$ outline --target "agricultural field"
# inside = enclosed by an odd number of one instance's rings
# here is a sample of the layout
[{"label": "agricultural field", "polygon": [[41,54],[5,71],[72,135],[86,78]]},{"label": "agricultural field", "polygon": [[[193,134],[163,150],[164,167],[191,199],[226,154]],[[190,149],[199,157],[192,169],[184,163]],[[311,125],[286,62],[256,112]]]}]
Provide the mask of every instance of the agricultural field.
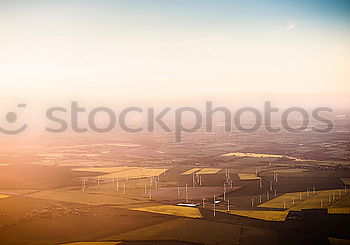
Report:
[{"label": "agricultural field", "polygon": [[252,210],[234,210],[224,211],[218,210],[218,211],[227,213],[235,215],[248,217],[251,218],[263,220],[268,221],[285,221],[286,218],[289,212],[287,211],[280,211]]},{"label": "agricultural field", "polygon": [[[157,200],[179,200],[183,201],[186,200],[186,187],[182,186],[183,187],[173,187],[159,188],[152,191],[152,198],[156,199]],[[213,198],[214,195],[218,196],[222,196],[224,191],[224,187],[188,187],[187,190],[187,194],[188,198],[190,201],[197,200],[202,201],[203,197],[205,199],[209,199]],[[235,191],[241,188],[242,187],[237,186],[233,186],[235,187],[227,187],[226,192],[229,193],[233,191]]]},{"label": "agricultural field", "polygon": [[[266,244],[274,244],[277,238],[275,233],[272,231],[250,227],[244,227],[232,224],[218,223],[210,221],[195,219],[192,220],[180,218],[174,220],[129,232],[110,237],[108,237],[109,239],[122,240],[150,240],[154,241],[161,240],[175,240],[173,239],[200,244],[238,244],[248,236],[254,236],[258,239]],[[230,233],[230,236],[226,235]]]},{"label": "agricultural field", "polygon": [[[259,133],[248,140],[246,135],[234,134],[200,134],[190,137],[184,137],[183,143],[174,142],[168,134],[158,133],[154,136],[130,135],[118,135],[118,141],[113,138],[76,138],[58,139],[34,146],[27,142],[28,146],[20,150],[5,150],[9,142],[3,142],[1,163],[0,182],[0,244],[12,245],[21,244],[37,245],[58,244],[140,244],[238,244],[242,245],[263,244],[299,244],[307,240],[309,244],[327,244],[329,236],[350,238],[345,228],[340,225],[349,223],[350,195],[345,190],[346,181],[350,178],[350,171],[343,165],[333,164],[334,159],[324,162],[325,155],[314,161],[325,149],[324,138],[313,138],[309,135],[296,139],[304,144],[299,147],[292,135],[278,135],[271,138]],[[323,215],[313,215],[328,221],[327,225],[317,221],[308,220],[302,209],[318,212],[322,207]],[[235,156],[222,156],[228,152],[243,153]],[[216,216],[212,215],[215,195]],[[298,161],[292,158],[308,159],[311,161]],[[243,152],[257,152],[249,156]],[[278,175],[278,181],[274,181],[274,174]],[[229,203],[231,211],[226,211]],[[313,142],[319,142],[318,148]]]},{"label": "agricultural field", "polygon": [[102,242],[79,242],[65,243],[59,244],[62,245],[115,245],[122,244],[122,242],[106,242],[100,241]]},{"label": "agricultural field", "polygon": [[184,175],[197,174],[201,175],[208,174],[215,174],[221,171],[223,169],[217,168],[194,168],[190,169],[180,174]]},{"label": "agricultural field", "polygon": [[155,213],[168,215],[172,215],[181,217],[196,218],[202,218],[202,216],[200,212],[197,208],[180,206],[168,205],[162,205],[160,206],[153,206],[137,208],[131,208],[131,210],[132,210]]},{"label": "agricultural field", "polygon": [[96,178],[105,179],[122,179],[129,178],[127,179],[142,178],[149,177],[158,176],[166,172],[168,170],[164,168],[159,169],[153,168],[127,168],[127,169],[116,172],[114,172],[107,174],[99,176]]},{"label": "agricultural field", "polygon": [[119,172],[124,171],[136,169],[136,167],[89,167],[85,168],[72,168],[71,171],[89,172],[93,172],[110,173]]},{"label": "agricultural field", "polygon": [[223,169],[217,168],[203,168],[200,170],[195,174],[200,174],[198,175],[205,174],[215,174],[222,170]]},{"label": "agricultural field", "polygon": [[239,173],[238,175],[240,180],[259,180],[262,179],[254,174],[243,173]]},{"label": "agricultural field", "polygon": [[[257,206],[263,208],[275,208],[286,209],[296,211],[303,209],[313,209],[331,207],[336,207],[337,203],[344,199],[348,200],[349,193],[345,193],[345,189],[334,189],[332,190],[314,191],[303,192],[287,193],[283,195],[263,203]],[[348,202],[347,205],[350,205]]]},{"label": "agricultural field", "polygon": [[149,200],[147,198],[137,197],[132,196],[132,197],[125,195],[121,194],[107,195],[101,195],[100,193],[92,191],[93,192],[83,192],[80,190],[52,190],[48,191],[42,191],[30,194],[31,197],[40,199],[60,201],[67,202],[77,203],[91,205],[106,205],[123,206],[127,205],[132,204],[142,203]]},{"label": "agricultural field", "polygon": [[341,178],[342,182],[346,185],[350,185],[350,178]]},{"label": "agricultural field", "polygon": [[189,175],[195,173],[201,169],[202,168],[194,168],[190,169],[180,174],[185,175]]}]

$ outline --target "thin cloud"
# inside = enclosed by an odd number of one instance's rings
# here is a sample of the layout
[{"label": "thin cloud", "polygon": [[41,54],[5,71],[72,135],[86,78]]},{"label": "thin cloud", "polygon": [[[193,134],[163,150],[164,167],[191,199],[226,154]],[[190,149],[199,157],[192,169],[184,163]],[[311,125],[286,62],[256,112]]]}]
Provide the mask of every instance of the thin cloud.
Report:
[{"label": "thin cloud", "polygon": [[296,27],[296,23],[289,23],[287,27],[286,26],[285,31],[289,31],[295,28]]},{"label": "thin cloud", "polygon": [[212,37],[200,39],[187,40],[185,41],[176,43],[175,46],[188,46],[201,44],[206,43],[217,40],[225,39],[228,37],[226,36],[214,36]]}]

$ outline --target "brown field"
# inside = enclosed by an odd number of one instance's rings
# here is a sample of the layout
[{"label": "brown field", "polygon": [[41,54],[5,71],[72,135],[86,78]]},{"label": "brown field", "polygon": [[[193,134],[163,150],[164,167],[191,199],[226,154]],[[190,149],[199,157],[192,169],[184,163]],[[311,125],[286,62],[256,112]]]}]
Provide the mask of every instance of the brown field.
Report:
[{"label": "brown field", "polygon": [[[168,187],[164,188],[160,188],[152,191],[152,198],[159,200],[182,200],[182,201],[186,199],[185,191],[185,187],[180,187],[179,190],[179,196],[178,193],[178,188],[176,187]],[[198,187],[194,188],[192,187],[188,187],[188,196],[189,200],[202,200],[202,198],[213,198],[213,195],[219,196],[223,195],[223,187]],[[232,188],[227,188],[227,193],[230,192],[240,189],[242,187],[236,187],[236,186]]]},{"label": "brown field", "polygon": [[117,245],[123,243],[121,242],[106,242],[100,241],[102,242],[79,242],[65,243],[59,244],[62,245]]},{"label": "brown field", "polygon": [[107,238],[113,240],[131,240],[135,241],[140,240],[149,240],[153,241],[166,240],[174,240],[190,242],[202,244],[240,244],[249,237],[253,236],[265,244],[275,244],[277,241],[277,234],[273,231],[257,228],[241,226],[233,224],[219,223],[216,222],[198,219],[189,219],[179,218],[174,220],[173,220],[147,227],[124,233],[109,237]]},{"label": "brown field", "polygon": [[342,182],[346,185],[350,185],[350,178],[341,178]]}]

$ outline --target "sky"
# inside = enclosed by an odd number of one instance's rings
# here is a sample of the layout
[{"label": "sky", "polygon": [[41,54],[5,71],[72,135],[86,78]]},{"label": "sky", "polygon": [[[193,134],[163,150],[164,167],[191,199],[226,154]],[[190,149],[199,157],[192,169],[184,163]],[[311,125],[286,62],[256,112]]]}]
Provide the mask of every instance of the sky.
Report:
[{"label": "sky", "polygon": [[92,102],[127,101],[165,100],[184,101],[199,98],[204,100],[251,96],[275,95],[280,96],[316,96],[322,101],[325,95],[338,99],[344,104],[350,93],[350,1],[346,0],[308,0],[265,1],[249,0],[243,1],[209,0],[142,0],[117,1],[98,0],[72,1],[61,0],[35,1],[0,0],[0,96],[4,102],[14,103],[35,101],[45,103],[63,102],[71,100],[87,100]]}]

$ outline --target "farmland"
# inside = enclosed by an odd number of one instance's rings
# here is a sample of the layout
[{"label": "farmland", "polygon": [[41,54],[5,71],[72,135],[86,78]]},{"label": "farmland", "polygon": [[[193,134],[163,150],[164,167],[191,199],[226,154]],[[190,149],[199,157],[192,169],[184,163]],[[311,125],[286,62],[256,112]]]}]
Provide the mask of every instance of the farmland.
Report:
[{"label": "farmland", "polygon": [[127,168],[125,169],[120,171],[114,172],[107,174],[99,176],[98,177],[98,178],[103,179],[112,179],[131,178],[129,179],[136,178],[143,178],[147,177],[158,176],[166,172],[166,169],[162,169],[144,168]]},{"label": "farmland", "polygon": [[258,219],[268,221],[285,221],[286,218],[288,214],[288,211],[272,211],[252,210],[230,210],[228,211],[220,211],[235,215]]},{"label": "farmland", "polygon": [[197,208],[187,207],[168,205],[164,205],[160,206],[153,206],[137,208],[132,208],[132,210],[148,212],[154,213],[171,215],[183,217],[196,218],[202,218],[202,216],[200,212]]},{"label": "farmland", "polygon": [[239,173],[238,175],[240,180],[259,180],[262,179],[254,174],[251,174]]},{"label": "farmland", "polygon": [[280,208],[295,211],[303,209],[321,208],[330,207],[336,207],[340,203],[341,203],[343,199],[346,200],[345,205],[350,205],[349,201],[349,193],[346,193],[344,189],[332,189],[334,190],[312,191],[305,192],[287,193],[282,195],[278,197],[259,205],[258,207],[269,208]]},{"label": "farmland", "polygon": [[[254,146],[245,140],[245,136],[237,136],[218,142],[210,135],[198,135],[199,143],[194,143],[192,138],[185,138],[181,144],[172,143],[166,135],[160,134],[150,142],[138,135],[124,137],[120,135],[120,141],[115,142],[111,139],[60,139],[60,145],[49,143],[34,150],[30,147],[20,153],[10,151],[3,155],[0,177],[0,235],[5,244],[65,244],[81,242],[132,244],[214,244],[218,242],[222,244],[281,244],[285,241],[299,241],[305,239],[328,241],[328,236],[346,237],[347,232],[342,230],[340,224],[346,222],[349,211],[349,192],[345,187],[350,174],[345,163],[343,167],[308,157],[308,161],[298,161],[291,158],[305,159],[306,155],[288,152],[292,139],[281,137],[289,142],[287,146],[280,145],[279,151],[270,151],[256,138]],[[324,235],[316,236],[309,224],[304,210],[323,210],[322,217],[332,222],[332,226],[320,226]],[[232,151],[251,154],[222,156]],[[299,151],[311,152],[304,147]],[[294,237],[296,228],[299,235]],[[232,144],[233,140],[241,142]]]}]

